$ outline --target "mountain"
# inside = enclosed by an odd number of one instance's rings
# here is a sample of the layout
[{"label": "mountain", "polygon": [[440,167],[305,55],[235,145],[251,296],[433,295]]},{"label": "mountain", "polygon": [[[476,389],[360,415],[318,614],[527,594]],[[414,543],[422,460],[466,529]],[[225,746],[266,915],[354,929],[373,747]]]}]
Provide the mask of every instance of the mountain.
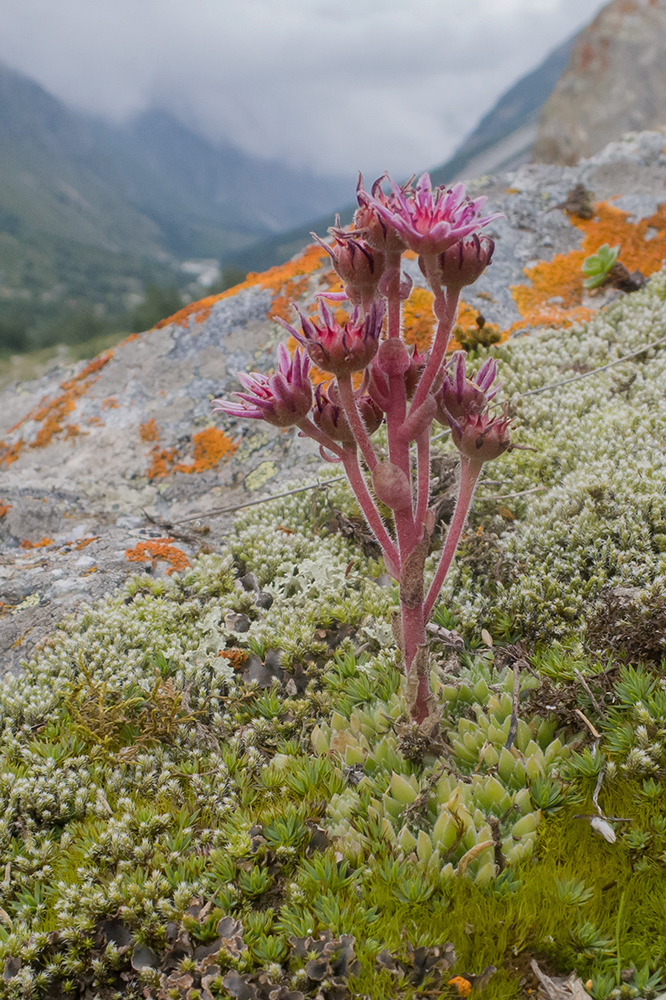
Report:
[{"label": "mountain", "polygon": [[160,109],[148,111],[121,128],[68,108],[39,85],[5,66],[0,69],[0,348],[4,321],[30,313],[33,325],[69,302],[84,303],[102,316],[120,312],[132,297],[136,300],[148,282],[186,285],[179,265],[188,257],[225,259],[262,238],[301,223],[340,201],[349,185],[336,178],[321,178],[246,154],[226,143],[215,146]]},{"label": "mountain", "polygon": [[628,131],[660,128],[666,121],[666,0],[612,0],[578,37],[568,65],[543,108],[532,156],[538,161],[573,165],[580,157],[588,157]]},{"label": "mountain", "polygon": [[[475,177],[490,171],[496,172],[514,167],[529,160],[531,147],[536,136],[539,113],[567,64],[575,39],[571,38],[554,50],[540,66],[523,77],[504,94],[483,118],[448,161],[430,171],[434,183],[441,185],[460,179]],[[275,237],[268,237],[235,255],[234,259],[242,269],[260,270],[289,259],[309,241],[312,229],[323,236],[333,220],[334,211],[305,225],[298,226]],[[342,203],[338,210],[344,223],[350,222],[356,206]]]},{"label": "mountain", "polygon": [[574,36],[555,49],[537,68],[527,74],[505,92],[446,163],[430,172],[435,184],[449,184],[453,181],[480,176],[486,173],[512,169],[529,160],[533,143],[536,137],[540,111],[567,65],[577,36]]}]

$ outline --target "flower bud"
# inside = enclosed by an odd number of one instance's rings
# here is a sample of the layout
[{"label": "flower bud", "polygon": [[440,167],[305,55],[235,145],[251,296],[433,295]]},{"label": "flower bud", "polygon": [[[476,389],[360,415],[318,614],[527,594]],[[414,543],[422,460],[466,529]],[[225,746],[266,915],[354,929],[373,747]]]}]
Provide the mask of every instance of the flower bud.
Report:
[{"label": "flower bud", "polygon": [[452,438],[456,446],[461,453],[475,463],[481,463],[495,459],[505,452],[513,449],[508,432],[510,425],[510,419],[504,415],[495,419],[490,419],[487,413],[472,414],[462,423],[452,423],[451,428]]},{"label": "flower bud", "polygon": [[372,475],[373,485],[377,498],[388,507],[393,510],[401,510],[412,506],[412,491],[408,477],[396,464],[387,461],[377,463]]},{"label": "flower bud", "polygon": [[381,251],[372,248],[356,237],[355,233],[341,228],[339,216],[336,216],[336,226],[329,229],[334,241],[332,247],[314,233],[310,233],[331,257],[334,269],[344,283],[347,296],[354,305],[366,305],[374,298],[379,282],[384,270],[384,256]]},{"label": "flower bud", "polygon": [[385,374],[390,377],[404,374],[410,368],[410,359],[408,351],[401,339],[394,337],[382,342],[379,347],[375,363],[381,370]]},{"label": "flower bud", "polygon": [[[321,385],[316,385],[315,390],[315,404],[312,416],[315,424],[320,430],[345,447],[355,448],[356,441],[341,403],[335,385],[330,385],[327,390],[322,389]],[[374,434],[383,421],[383,414],[380,408],[367,394],[357,400],[357,405],[364,424],[369,435]]]},{"label": "flower bud", "polygon": [[[474,232],[470,238],[461,240],[450,248],[436,256],[436,274],[441,285],[453,291],[458,291],[463,287],[474,283],[491,263],[495,245],[493,239],[486,236],[480,237]],[[419,257],[418,263],[423,275],[428,277],[423,257]]]},{"label": "flower bud", "polygon": [[367,367],[377,352],[384,314],[384,305],[374,301],[366,316],[361,318],[359,309],[355,307],[347,322],[340,326],[325,302],[320,299],[320,310],[321,318],[319,322],[304,315],[295,307],[299,313],[302,329],[301,334],[284,320],[278,318],[278,322],[301,344],[305,347],[311,360],[321,369],[339,376],[349,375]]},{"label": "flower bud", "polygon": [[487,359],[481,367],[474,382],[466,377],[465,352],[457,351],[453,356],[449,365],[444,369],[442,383],[435,396],[438,407],[436,419],[443,424],[450,423],[450,418],[460,421],[469,415],[482,412],[491,398],[496,394],[498,386],[492,392],[487,391],[493,383],[496,373],[496,363],[494,359]]}]

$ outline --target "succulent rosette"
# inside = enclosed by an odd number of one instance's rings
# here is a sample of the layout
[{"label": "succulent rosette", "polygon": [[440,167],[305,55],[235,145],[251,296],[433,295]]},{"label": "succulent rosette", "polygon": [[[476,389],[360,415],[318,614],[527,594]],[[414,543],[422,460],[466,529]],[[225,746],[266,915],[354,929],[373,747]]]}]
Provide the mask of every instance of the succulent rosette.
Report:
[{"label": "succulent rosette", "polygon": [[313,399],[312,386],[308,376],[310,365],[309,359],[301,349],[296,349],[292,358],[285,344],[279,343],[278,348],[278,371],[271,375],[238,372],[236,376],[246,391],[233,393],[241,402],[234,402],[218,399],[212,401],[213,412],[223,412],[231,416],[265,420],[269,423],[279,427],[285,427],[299,424],[309,414]]},{"label": "succulent rosette", "polygon": [[[430,256],[443,253],[465,238],[497,218],[502,213],[495,213],[485,217],[480,214],[487,199],[483,196],[473,200],[466,196],[464,185],[459,183],[450,189],[432,187],[429,173],[424,173],[419,179],[415,188],[410,184],[400,187],[386,174],[373,185],[371,194],[361,187],[358,192],[359,201],[364,208],[373,212],[376,219],[381,221],[389,232],[398,237],[407,248],[421,255]],[[360,230],[362,221],[366,223],[363,235],[371,243],[371,226],[370,217],[363,216],[361,220],[355,218],[355,223]],[[381,190],[381,183],[385,178],[391,186],[392,195],[388,196]]]},{"label": "succulent rosette", "polygon": [[296,306],[301,321],[302,333],[283,320],[277,320],[306,349],[311,360],[321,369],[339,376],[346,376],[365,369],[373,359],[378,349],[384,314],[384,303],[374,302],[366,315],[362,317],[359,309],[355,307],[345,324],[339,324],[326,302],[320,300],[320,321],[305,316]]}]

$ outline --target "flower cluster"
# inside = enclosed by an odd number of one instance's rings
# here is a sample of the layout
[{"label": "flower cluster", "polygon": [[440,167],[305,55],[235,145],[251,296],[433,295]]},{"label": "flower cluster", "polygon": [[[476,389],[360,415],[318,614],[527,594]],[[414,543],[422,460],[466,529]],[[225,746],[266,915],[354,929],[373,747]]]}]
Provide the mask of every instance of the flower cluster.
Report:
[{"label": "flower cluster", "polygon": [[[237,393],[240,402],[215,401],[215,408],[232,416],[258,417],[280,427],[293,426],[319,443],[322,456],[328,461],[341,462],[365,517],[383,552],[387,569],[400,584],[401,646],[408,676],[408,708],[418,724],[433,716],[434,708],[428,686],[428,670],[420,652],[425,648],[425,627],[461,535],[481,466],[511,448],[508,416],[490,417],[488,404],[495,394],[496,363],[489,359],[473,381],[466,377],[464,355],[459,351],[448,366],[446,356],[461,289],[475,281],[492,262],[494,241],[479,232],[498,216],[482,214],[486,198],[469,199],[460,183],[450,189],[433,188],[428,173],[416,182],[399,186],[386,174],[366,190],[360,177],[357,191],[358,207],[351,230],[342,230],[338,218],[331,230],[332,244],[315,237],[329,254],[346,290],[330,295],[332,300],[348,298],[352,309],[341,318],[321,297],[319,318],[298,311],[300,329],[281,319],[280,323],[299,345],[291,360],[283,344],[279,350],[279,372],[272,376],[239,374],[245,392]],[[429,507],[430,456],[429,437],[434,419],[447,423],[461,456],[460,493],[439,566],[426,595],[423,568],[436,517]],[[434,295],[433,308],[438,325],[429,352],[408,351],[402,338],[401,309],[412,283],[401,274],[400,259],[406,249],[418,253],[420,267]],[[309,362],[334,377],[330,385],[312,392],[308,377]],[[370,437],[385,421],[389,452],[377,450]],[[386,523],[379,503],[393,512],[392,525]]]}]

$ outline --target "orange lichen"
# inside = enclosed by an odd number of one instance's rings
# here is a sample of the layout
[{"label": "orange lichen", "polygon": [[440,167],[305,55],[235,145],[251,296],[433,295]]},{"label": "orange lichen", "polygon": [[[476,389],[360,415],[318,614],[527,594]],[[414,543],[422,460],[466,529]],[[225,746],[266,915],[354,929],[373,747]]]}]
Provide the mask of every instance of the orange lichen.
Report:
[{"label": "orange lichen", "polygon": [[459,996],[466,997],[470,995],[472,988],[472,984],[468,980],[461,976],[456,976],[448,981],[448,984],[455,986],[458,992]]},{"label": "orange lichen", "polygon": [[54,539],[44,536],[40,541],[32,543],[28,540],[24,540],[20,542],[20,548],[29,549],[33,549],[45,547],[53,544]]},{"label": "orange lichen", "polygon": [[[76,402],[98,378],[97,372],[112,359],[113,351],[109,350],[94,359],[77,375],[70,379],[63,381],[60,386],[62,393],[50,401],[45,397],[38,405],[8,431],[9,435],[29,421],[43,424],[29,445],[34,448],[47,446],[54,436],[64,429],[63,424],[68,415],[76,408]],[[0,440],[0,467],[16,461],[26,443],[23,438],[11,444]]]},{"label": "orange lichen", "polygon": [[12,504],[8,503],[4,503],[0,502],[0,519],[6,516],[12,508]]},{"label": "orange lichen", "polygon": [[217,655],[229,661],[230,666],[236,671],[241,670],[248,658],[249,653],[245,650],[234,648],[222,650]]},{"label": "orange lichen", "polygon": [[588,319],[593,315],[593,309],[582,305],[584,275],[581,269],[584,259],[598,250],[602,244],[620,245],[620,260],[630,270],[639,269],[647,278],[660,268],[666,255],[666,205],[661,205],[652,217],[629,223],[629,213],[605,202],[595,204],[595,217],[587,220],[572,216],[570,221],[585,234],[580,249],[557,255],[549,262],[540,262],[524,272],[532,284],[513,286],[511,291],[522,318],[512,329],[519,329],[527,325],[567,325]]},{"label": "orange lichen", "polygon": [[294,320],[295,313],[292,305],[307,291],[309,283],[309,276],[306,276],[290,279],[282,286],[279,292],[274,296],[272,304],[268,314],[271,319],[280,318],[289,322]]},{"label": "orange lichen", "polygon": [[108,409],[119,408],[119,405],[115,396],[111,396],[104,399],[101,404],[101,409]]},{"label": "orange lichen", "polygon": [[187,556],[183,551],[172,544],[172,539],[168,538],[152,539],[144,542],[140,542],[133,548],[128,548],[125,552],[125,556],[128,561],[140,563],[151,563],[153,570],[156,566],[158,560],[169,563],[170,567],[167,571],[167,575],[176,572],[181,572],[192,566]]},{"label": "orange lichen", "polygon": [[104,426],[103,422],[98,416],[94,415],[88,419],[88,425],[93,426]]},{"label": "orange lichen", "polygon": [[139,426],[139,434],[142,441],[147,442],[159,440],[159,428],[154,418],[151,418],[147,421]]},{"label": "orange lichen", "polygon": [[93,542],[97,540],[99,536],[90,536],[92,537],[85,538],[79,541],[75,546],[76,550],[80,551],[86,547]]},{"label": "orange lichen", "polygon": [[132,333],[127,336],[124,340],[120,342],[117,346],[121,347],[122,346],[138,339],[139,339],[140,335],[139,333]]},{"label": "orange lichen", "polygon": [[420,354],[429,348],[434,333],[436,320],[432,310],[434,295],[429,289],[414,286],[403,308],[403,334],[405,342],[410,345],[415,345]]},{"label": "orange lichen", "polygon": [[156,445],[152,450],[152,456],[151,463],[146,473],[148,479],[161,478],[168,475],[171,471],[176,458],[176,448],[169,448],[161,449]]},{"label": "orange lichen", "polygon": [[194,447],[194,461],[190,464],[175,464],[173,471],[187,473],[187,474],[203,472],[215,468],[223,458],[230,456],[237,450],[238,445],[225,435],[222,430],[215,427],[209,427],[204,430],[193,435],[192,440]]},{"label": "orange lichen", "polygon": [[301,276],[310,275],[320,267],[324,257],[329,258],[325,250],[317,245],[312,245],[294,259],[261,273],[250,272],[243,282],[219,294],[207,297],[192,303],[173,315],[160,321],[153,329],[159,329],[171,324],[187,327],[192,317],[199,324],[207,319],[214,304],[223,299],[234,295],[243,290],[254,287],[263,288],[274,292],[276,299],[287,282]]},{"label": "orange lichen", "polygon": [[70,439],[78,436],[82,433],[80,430],[79,425],[75,424],[71,424],[66,426],[65,431],[65,439]]},{"label": "orange lichen", "polygon": [[[163,478],[175,472],[188,474],[205,472],[216,467],[222,459],[231,456],[239,446],[225,435],[223,431],[215,427],[209,427],[191,436],[195,456],[193,462],[179,461],[183,456],[177,447],[161,448],[156,443],[151,452],[151,463],[146,474],[149,479]],[[144,440],[159,440],[159,429],[153,419],[140,427],[140,434]],[[144,438],[143,427],[149,436]]]}]

